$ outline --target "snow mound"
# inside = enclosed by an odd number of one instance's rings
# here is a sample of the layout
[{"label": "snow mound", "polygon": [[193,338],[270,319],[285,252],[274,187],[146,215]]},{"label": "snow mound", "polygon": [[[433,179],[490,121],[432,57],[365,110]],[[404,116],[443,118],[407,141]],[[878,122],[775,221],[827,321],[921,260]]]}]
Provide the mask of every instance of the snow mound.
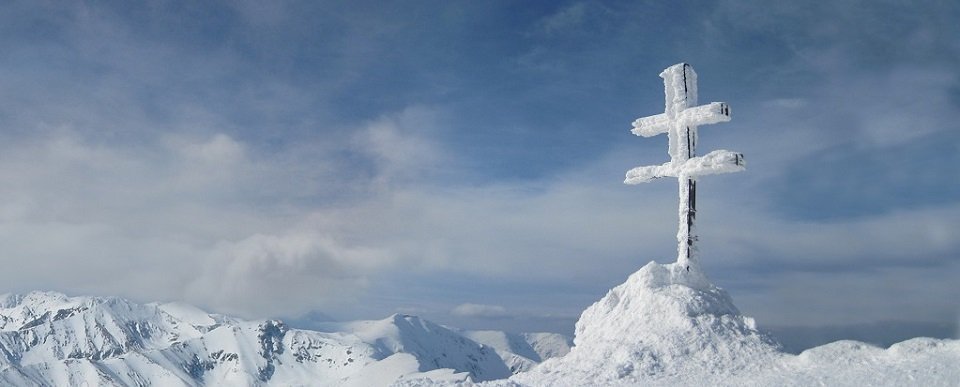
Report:
[{"label": "snow mound", "polygon": [[756,329],[753,319],[741,315],[726,292],[712,284],[697,270],[689,271],[683,266],[651,262],[629,277],[627,281],[611,290],[600,300],[584,311],[576,326],[575,346],[566,356],[549,360],[525,374],[516,375],[515,380],[538,385],[566,385],[572,380],[590,380],[592,384],[629,384],[693,374],[712,373],[734,373],[755,368],[766,360],[779,356],[779,345]]},{"label": "snow mound", "polygon": [[[586,310],[576,325],[575,345],[567,356],[547,360],[528,372],[515,375],[509,380],[491,382],[487,386],[585,386],[592,385],[623,386],[646,385],[661,386],[696,385],[737,386],[748,385],[781,386],[835,385],[840,386],[874,385],[879,386],[919,385],[930,386],[960,386],[960,340],[912,339],[884,349],[865,343],[845,340],[810,349],[797,356],[782,352],[777,343],[756,328],[753,319],[741,315],[726,292],[710,283],[702,273],[676,264],[663,265],[651,262]],[[406,385],[443,385],[421,379],[417,384],[407,380]]]}]

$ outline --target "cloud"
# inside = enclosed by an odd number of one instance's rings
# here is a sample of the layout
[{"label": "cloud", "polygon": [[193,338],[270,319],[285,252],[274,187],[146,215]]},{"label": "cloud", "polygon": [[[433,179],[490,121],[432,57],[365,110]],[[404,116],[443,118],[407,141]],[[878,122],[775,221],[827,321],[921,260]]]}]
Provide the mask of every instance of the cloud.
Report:
[{"label": "cloud", "polygon": [[72,293],[117,294],[144,300],[188,300],[213,309],[259,316],[301,311],[346,299],[363,288],[367,275],[391,264],[389,254],[337,240],[335,230],[297,228],[304,216],[291,214],[284,202],[297,195],[303,181],[317,174],[338,180],[331,170],[321,167],[289,168],[285,157],[255,158],[249,154],[247,145],[221,132],[210,136],[168,135],[154,143],[133,145],[98,142],[73,131],[62,130],[8,144],[0,159],[0,177],[11,184],[0,190],[5,202],[0,208],[0,227],[5,248],[0,263],[19,270],[0,272],[0,280],[13,290],[56,289]]},{"label": "cloud", "polygon": [[956,103],[951,96],[951,88],[956,86],[960,81],[952,71],[934,66],[898,66],[880,74],[832,74],[826,77],[826,84],[815,108],[832,118],[843,120],[840,124],[847,127],[848,132],[841,136],[852,146],[862,148],[879,148],[906,142],[938,132],[948,131],[960,116],[955,108]]},{"label": "cloud", "polygon": [[[11,290],[56,289],[73,293],[122,295],[143,300],[185,299],[210,309],[248,316],[294,315],[316,308],[333,308],[362,298],[369,281],[400,262],[410,267],[430,267],[430,258],[456,265],[446,256],[424,254],[422,232],[450,224],[422,222],[411,215],[432,207],[409,184],[432,174],[444,156],[423,134],[434,123],[429,109],[411,108],[370,122],[357,128],[355,137],[325,146],[309,144],[282,154],[266,154],[223,132],[210,135],[173,133],[144,144],[110,143],[71,129],[57,129],[5,143],[6,150],[0,157],[0,177],[11,183],[2,193],[6,199],[0,211],[6,249],[0,260],[19,269],[2,273],[0,277]],[[318,190],[306,194],[322,204],[288,202],[303,194],[304,182],[335,183],[337,190],[362,194],[348,198]],[[346,148],[361,167],[334,168]],[[361,174],[363,164],[373,168]]]},{"label": "cloud", "polygon": [[464,317],[495,318],[500,318],[509,317],[510,315],[504,307],[497,305],[489,305],[481,304],[465,303],[457,306],[451,310],[451,314],[458,316]]},{"label": "cloud", "polygon": [[[929,18],[932,9],[890,14],[888,4],[859,11],[859,4],[757,7],[755,2],[732,2],[713,8],[616,5],[617,13],[593,3],[574,3],[525,12],[452,3],[428,23],[420,23],[423,9],[365,7],[337,10],[235,3],[225,11],[218,5],[148,9],[77,6],[52,11],[22,4],[0,10],[5,59],[0,69],[0,225],[1,265],[0,282],[10,291],[44,288],[78,293],[123,295],[143,300],[188,299],[213,310],[256,316],[296,313],[312,307],[336,313],[368,307],[371,318],[403,306],[444,315],[469,295],[511,311],[542,307],[535,315],[572,315],[649,260],[670,261],[675,256],[676,188],[674,181],[627,188],[620,183],[629,167],[665,161],[666,138],[637,140],[624,129],[634,117],[662,109],[661,66],[688,59],[701,71],[702,97],[732,102],[734,122],[701,130],[701,151],[728,148],[746,153],[750,168],[743,174],[702,178],[698,203],[704,261],[737,300],[774,318],[810,308],[806,323],[859,318],[932,318],[956,311],[957,218],[956,184],[948,178],[956,153],[956,44],[949,17]],[[519,68],[508,58],[556,73]],[[436,278],[470,279],[436,286]]]},{"label": "cloud", "polygon": [[543,32],[549,35],[561,31],[579,27],[584,21],[588,5],[587,3],[577,2],[563,8],[550,15],[543,18],[540,22],[540,27]]},{"label": "cloud", "polygon": [[438,126],[441,119],[436,111],[422,106],[412,106],[392,114],[387,114],[365,124],[362,130],[358,131],[352,140],[353,147],[370,159],[376,167],[375,175],[377,184],[388,186],[399,183],[414,181],[419,181],[440,171],[443,164],[453,162],[432,139],[429,134]]},{"label": "cloud", "polygon": [[764,105],[774,107],[786,109],[795,109],[800,108],[807,104],[807,100],[800,98],[777,98],[764,102]]},{"label": "cloud", "polygon": [[203,270],[189,284],[186,291],[187,300],[208,305],[215,305],[217,309],[240,314],[264,317],[299,314],[318,308],[355,301],[368,283],[368,273],[372,270],[382,270],[389,266],[391,258],[386,252],[364,247],[345,246],[324,235],[289,234],[281,236],[267,235],[255,235],[236,242],[220,244],[205,261]]},{"label": "cloud", "polygon": [[207,141],[199,143],[195,143],[185,142],[181,150],[188,162],[221,166],[233,164],[244,158],[244,146],[224,133],[218,133]]}]

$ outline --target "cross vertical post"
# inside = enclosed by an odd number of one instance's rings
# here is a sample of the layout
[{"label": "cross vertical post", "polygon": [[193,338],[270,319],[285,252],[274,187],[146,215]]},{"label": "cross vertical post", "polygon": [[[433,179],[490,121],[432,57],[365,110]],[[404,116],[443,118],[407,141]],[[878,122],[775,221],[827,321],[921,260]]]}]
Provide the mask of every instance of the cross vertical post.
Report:
[{"label": "cross vertical post", "polygon": [[664,79],[665,99],[665,112],[660,114],[634,120],[632,133],[646,138],[663,133],[668,133],[670,161],[662,165],[637,167],[628,171],[624,183],[629,184],[638,184],[662,177],[677,177],[679,186],[679,226],[677,235],[678,245],[677,263],[689,270],[699,270],[699,260],[697,255],[695,223],[696,215],[696,185],[698,176],[722,173],[738,172],[746,169],[742,154],[725,150],[713,151],[702,157],[696,157],[697,130],[699,125],[730,121],[730,110],[726,103],[718,102],[697,106],[697,75],[689,64],[681,63],[668,67],[659,76]]}]

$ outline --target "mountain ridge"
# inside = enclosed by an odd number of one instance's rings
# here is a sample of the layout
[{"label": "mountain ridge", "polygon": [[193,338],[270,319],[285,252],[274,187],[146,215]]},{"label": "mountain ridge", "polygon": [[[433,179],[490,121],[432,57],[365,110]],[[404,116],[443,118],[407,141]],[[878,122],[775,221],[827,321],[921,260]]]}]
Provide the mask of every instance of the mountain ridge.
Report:
[{"label": "mountain ridge", "polygon": [[[428,375],[433,379],[455,381],[501,379],[512,374],[496,348],[475,342],[459,332],[415,316],[395,314],[384,319],[330,324],[343,329],[326,332],[290,328],[280,320],[247,321],[205,312],[186,303],[135,303],[119,297],[70,297],[61,293],[37,291],[23,294],[0,294],[0,385],[141,385],[153,383],[188,386],[219,385],[296,385],[308,382],[312,385],[353,385],[388,384],[405,377]],[[384,377],[370,379],[374,373]]]}]

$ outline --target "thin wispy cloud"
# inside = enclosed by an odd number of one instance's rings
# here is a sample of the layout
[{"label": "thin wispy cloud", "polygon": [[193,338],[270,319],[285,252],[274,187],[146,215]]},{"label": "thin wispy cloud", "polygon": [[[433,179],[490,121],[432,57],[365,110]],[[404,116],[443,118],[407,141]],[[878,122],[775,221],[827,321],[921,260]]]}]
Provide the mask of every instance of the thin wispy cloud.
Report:
[{"label": "thin wispy cloud", "polygon": [[457,306],[450,312],[454,315],[465,317],[494,318],[501,318],[511,316],[503,306],[495,305],[465,303]]}]

